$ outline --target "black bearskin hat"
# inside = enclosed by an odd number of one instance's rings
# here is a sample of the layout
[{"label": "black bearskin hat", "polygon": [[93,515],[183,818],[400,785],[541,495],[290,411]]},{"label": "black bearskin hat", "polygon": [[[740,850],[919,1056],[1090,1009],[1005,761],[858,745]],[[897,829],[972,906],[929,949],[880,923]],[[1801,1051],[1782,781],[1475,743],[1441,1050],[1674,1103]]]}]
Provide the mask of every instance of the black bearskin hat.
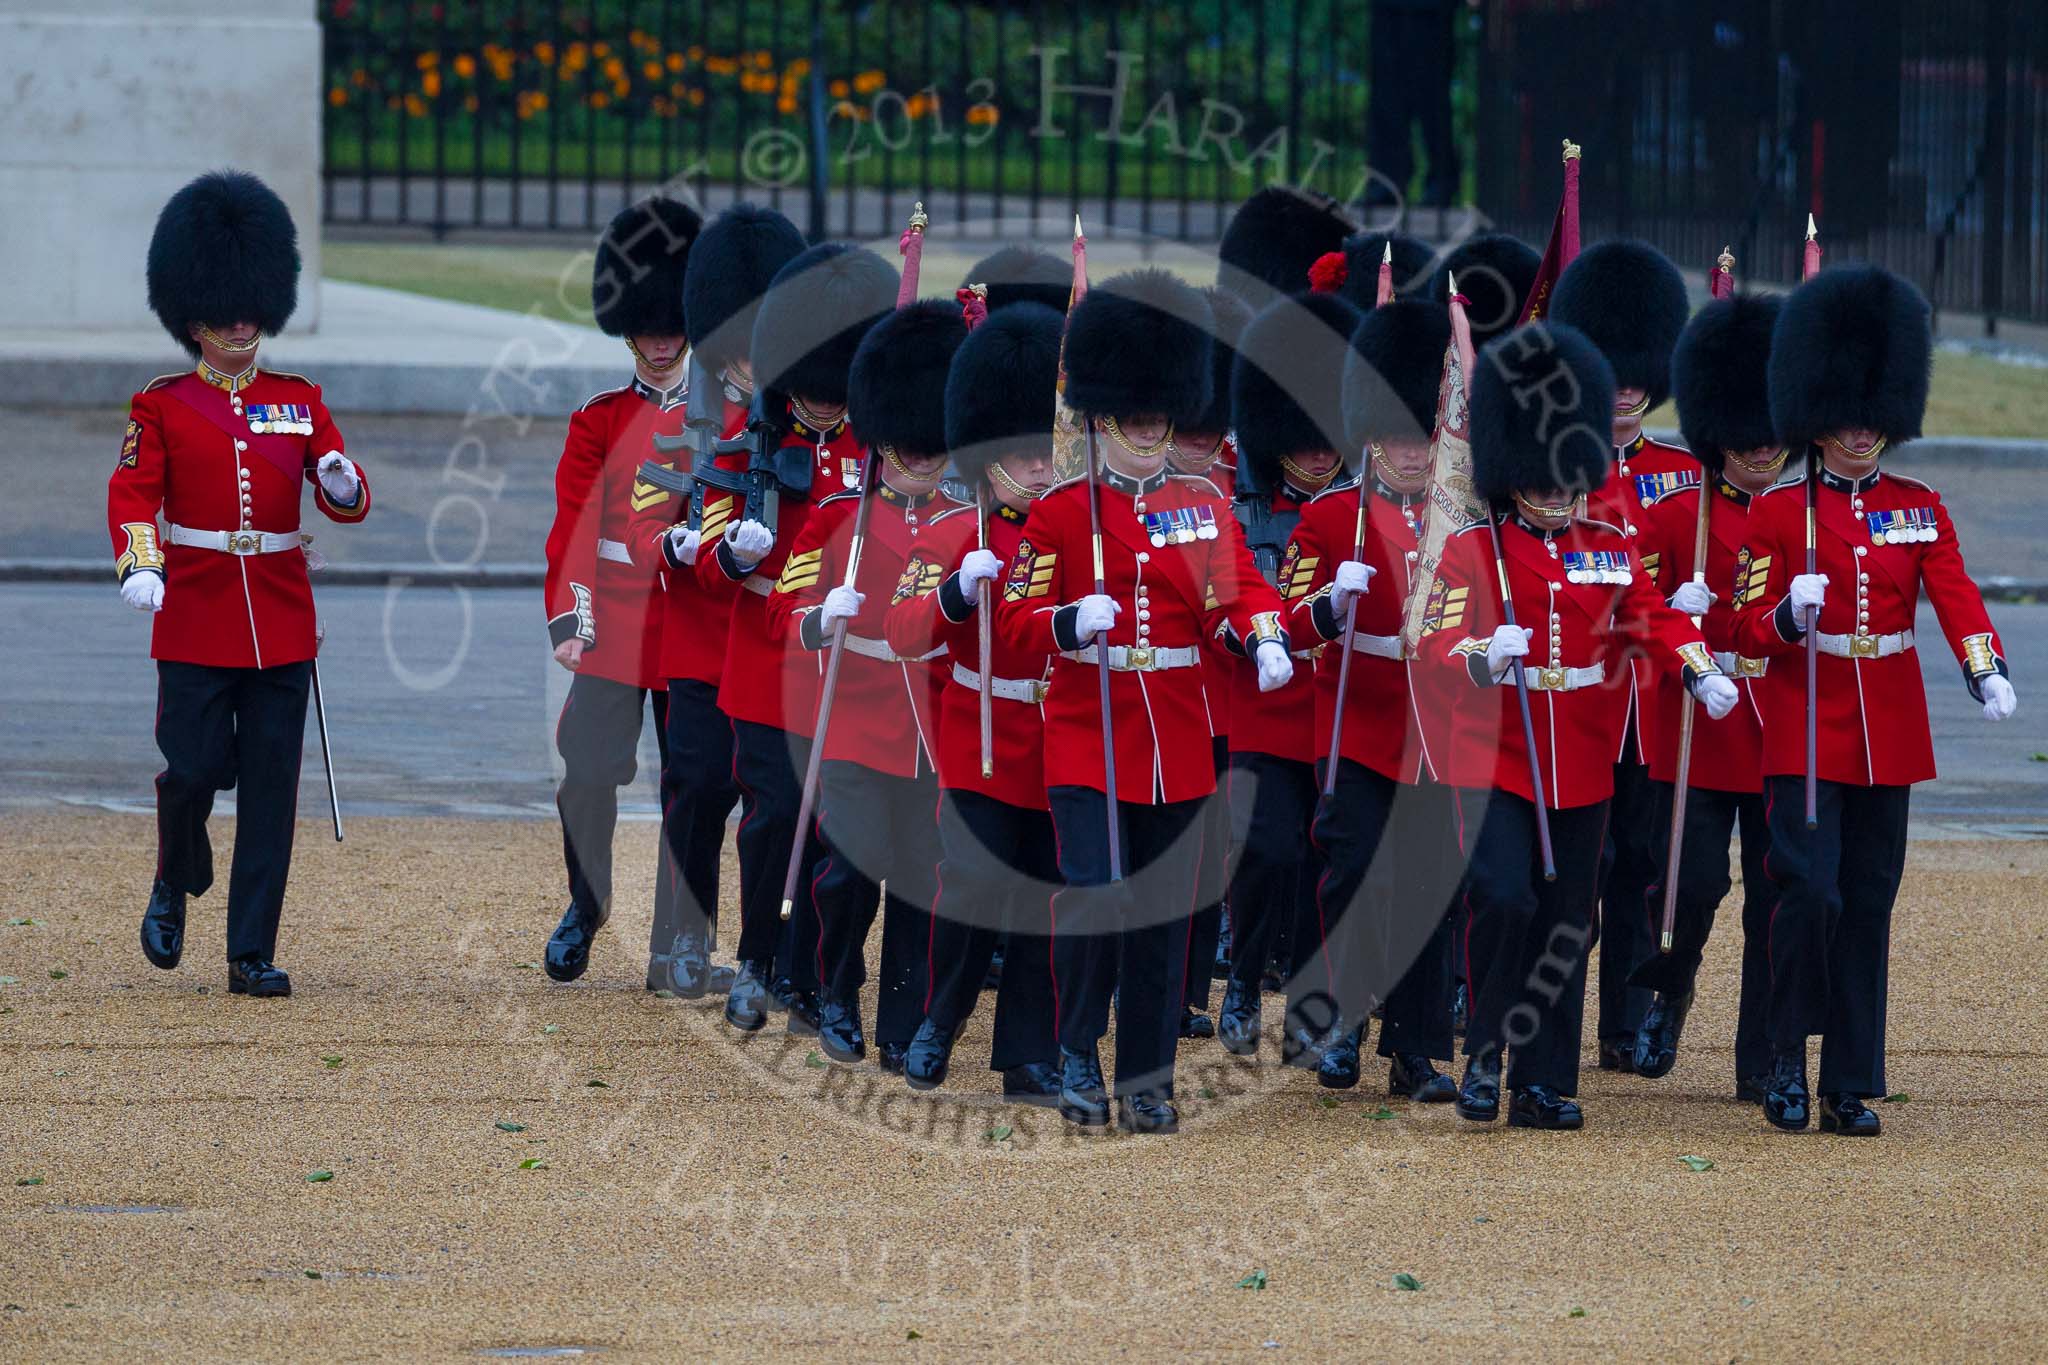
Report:
[{"label": "black bearskin hat", "polygon": [[1255,315],[1240,337],[1232,379],[1232,406],[1241,471],[1249,470],[1254,491],[1276,489],[1282,481],[1281,459],[1303,452],[1342,449],[1344,443],[1343,380],[1349,341],[1360,319],[1359,311],[1337,294],[1304,291],[1270,305]]},{"label": "black bearskin hat", "polygon": [[1541,267],[1541,255],[1534,247],[1507,233],[1475,235],[1451,249],[1442,259],[1432,285],[1432,298],[1447,306],[1452,279],[1467,302],[1465,311],[1476,349],[1516,326]]},{"label": "black bearskin hat", "polygon": [[1219,243],[1218,285],[1237,293],[1255,310],[1309,287],[1308,269],[1324,254],[1342,251],[1346,237],[1358,227],[1334,200],[1313,192],[1272,184],[1252,194],[1234,213]]},{"label": "black bearskin hat", "polygon": [[229,170],[205,173],[178,190],[161,210],[148,249],[146,271],[148,302],[166,330],[183,349],[196,356],[200,348],[190,334],[191,325],[231,326],[243,322],[254,323],[263,335],[276,335],[294,312],[300,262],[293,219],[281,198],[261,180],[247,173]]},{"label": "black bearskin hat", "polygon": [[1367,442],[1389,439],[1428,439],[1434,429],[1445,354],[1452,334],[1448,310],[1442,304],[1414,299],[1398,299],[1366,312],[1352,334],[1343,377],[1344,453],[1348,468],[1358,469]]},{"label": "black bearskin hat", "polygon": [[610,336],[685,335],[684,280],[692,246],[703,224],[700,214],[678,201],[658,196],[630,204],[613,218],[599,242],[593,268],[592,295],[596,324]]},{"label": "black bearskin hat", "polygon": [[987,285],[986,306],[991,313],[1012,303],[1027,301],[1043,304],[1064,313],[1071,293],[1073,270],[1070,263],[1063,262],[1047,252],[1026,246],[1003,246],[975,264],[962,282],[963,286],[977,284]]},{"label": "black bearskin hat", "polygon": [[873,325],[862,339],[852,361],[848,379],[848,417],[862,441],[872,446],[888,445],[906,452],[937,454],[947,450],[946,383],[954,356],[967,335],[962,306],[951,300],[918,300],[898,309]]},{"label": "black bearskin hat", "polygon": [[1779,295],[1743,294],[1712,301],[1694,316],[1681,335],[1672,359],[1672,384],[1681,430],[1692,453],[1710,473],[1721,471],[1728,450],[1748,451],[1778,444],[1770,407],[1769,377],[1773,330],[1783,305]]},{"label": "black bearskin hat", "polygon": [[1346,239],[1342,248],[1346,269],[1346,280],[1337,292],[1355,307],[1363,311],[1376,305],[1380,265],[1387,246],[1392,245],[1392,280],[1397,298],[1419,296],[1428,289],[1434,252],[1425,242],[1405,232],[1368,230],[1356,233]]},{"label": "black bearskin hat", "polygon": [[1478,354],[1471,386],[1470,423],[1474,479],[1477,494],[1498,509],[1507,509],[1516,491],[1559,491],[1572,495],[1592,493],[1606,480],[1612,458],[1613,372],[1606,358],[1585,336],[1567,325],[1547,320],[1524,325],[1496,339]]},{"label": "black bearskin hat", "polygon": [[1577,330],[1599,348],[1613,370],[1616,387],[1646,389],[1652,408],[1670,396],[1670,355],[1691,311],[1686,289],[1677,268],[1658,249],[1639,241],[1613,240],[1587,248],[1564,270],[1553,291],[1547,317]]},{"label": "black bearskin hat", "polygon": [[1038,441],[1050,452],[1061,341],[1065,320],[1060,310],[1026,300],[993,311],[957,348],[944,388],[946,442],[961,475],[971,482],[980,478],[991,462],[1023,442]]},{"label": "black bearskin hat", "polygon": [[833,405],[848,400],[848,375],[856,349],[870,327],[893,308],[899,283],[897,271],[872,250],[844,243],[822,243],[793,257],[775,276],[760,303],[752,335],[751,358],[758,387],[785,397],[802,396]]},{"label": "black bearskin hat", "polygon": [[750,354],[755,316],[761,300],[778,271],[805,249],[803,235],[789,219],[773,210],[742,202],[727,209],[702,230],[692,250],[683,283],[682,300],[687,333],[694,351],[714,371],[733,359]]},{"label": "black bearskin hat", "polygon": [[1894,445],[1919,437],[1929,393],[1932,337],[1928,303],[1913,284],[1878,266],[1860,265],[1827,269],[1794,290],[1783,305],[1773,334],[1769,374],[1770,415],[1779,437],[1797,450],[1835,430],[1875,429]]},{"label": "black bearskin hat", "polygon": [[1211,399],[1210,348],[1213,319],[1203,294],[1164,270],[1146,269],[1122,274],[1090,289],[1071,314],[1067,332],[1065,356],[1067,403],[1076,411],[1096,416],[1123,417],[1161,413],[1178,426],[1201,419]]},{"label": "black bearskin hat", "polygon": [[1232,429],[1231,386],[1239,338],[1251,318],[1251,311],[1237,295],[1217,285],[1202,290],[1211,307],[1213,322],[1211,341],[1211,399],[1202,417],[1184,425],[1188,431],[1224,433]]}]

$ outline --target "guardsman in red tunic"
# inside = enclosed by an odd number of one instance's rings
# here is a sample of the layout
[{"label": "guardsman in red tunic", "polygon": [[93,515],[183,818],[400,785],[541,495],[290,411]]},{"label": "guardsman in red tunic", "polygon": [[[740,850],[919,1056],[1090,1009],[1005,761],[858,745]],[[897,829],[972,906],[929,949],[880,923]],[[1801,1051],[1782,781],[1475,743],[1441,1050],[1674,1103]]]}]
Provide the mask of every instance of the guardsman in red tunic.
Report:
[{"label": "guardsman in red tunic", "polygon": [[[1771,295],[1740,295],[1707,304],[1688,324],[1673,355],[1673,386],[1682,432],[1703,467],[1704,487],[1673,477],[1644,498],[1639,554],[1658,587],[1675,608],[1698,619],[1719,665],[1742,693],[1740,705],[1707,736],[1697,732],[1691,749],[1672,952],[1654,952],[1636,971],[1635,984],[1657,990],[1635,1045],[1634,1071],[1657,1078],[1672,1070],[1716,908],[1731,888],[1728,843],[1739,828],[1743,876],[1743,950],[1735,1044],[1736,1094],[1757,1103],[1770,1057],[1763,1024],[1769,983],[1768,924],[1775,897],[1766,869],[1769,838],[1762,792],[1762,725],[1754,693],[1769,661],[1739,655],[1733,637],[1741,556],[1751,501],[1778,480],[1787,458],[1771,424],[1767,380],[1772,331],[1781,301]],[[1658,798],[1653,822],[1663,869],[1653,901],[1661,909],[1679,751],[1681,693],[1668,677],[1659,683],[1650,770]],[[1703,581],[1692,580],[1702,497],[1707,507],[1708,537]]]},{"label": "guardsman in red tunic", "polygon": [[[655,494],[636,480],[641,463],[657,453],[652,438],[682,434],[686,343],[680,287],[688,252],[702,222],[694,210],[658,197],[623,209],[610,224],[594,258],[592,294],[596,321],[605,334],[623,337],[635,363],[630,384],[592,396],[571,418],[556,476],[556,514],[546,542],[546,610],[555,660],[574,675],[555,733],[565,772],[556,793],[571,900],[546,947],[544,970],[557,982],[573,982],[586,971],[594,937],[610,915],[617,790],[635,780],[643,703],[651,697],[656,739],[667,766],[666,692],[660,674],[660,609],[653,566],[635,564],[627,545],[635,501]],[[674,923],[674,869],[665,849],[657,866],[654,919],[657,939]],[[667,985],[669,946],[654,942],[646,975],[649,989]]]},{"label": "guardsman in red tunic", "polygon": [[[1228,678],[1232,719],[1228,782],[1234,867],[1229,886],[1233,957],[1217,1024],[1220,1041],[1234,1055],[1255,1055],[1260,1036],[1262,978],[1275,946],[1284,942],[1304,956],[1319,952],[1313,887],[1322,870],[1307,837],[1316,801],[1314,711],[1316,652],[1306,647],[1296,651],[1293,677],[1285,687],[1268,688],[1256,664],[1242,659]],[[1359,311],[1335,292],[1301,292],[1268,305],[1243,329],[1233,370],[1231,402],[1240,455],[1234,511],[1261,576],[1284,597],[1289,543],[1303,507],[1341,471],[1343,365]],[[1330,1010],[1318,1009],[1308,1015],[1290,1014],[1284,1022],[1282,1056],[1289,1064],[1315,1067],[1324,1035],[1336,1021]],[[1283,973],[1290,978],[1293,952],[1282,950]]]},{"label": "guardsman in red tunic", "polygon": [[[833,706],[836,722],[825,730],[817,807],[826,852],[812,889],[819,923],[820,1047],[833,1061],[856,1063],[867,1053],[859,1008],[867,938],[879,907],[883,921],[875,1035],[883,1071],[900,1073],[927,1006],[934,875],[939,860],[932,674],[945,658],[944,644],[900,656],[885,638],[885,619],[892,602],[922,592],[937,566],[909,561],[933,520],[963,506],[939,490],[947,468],[944,413],[945,375],[966,332],[962,308],[951,300],[908,303],[877,323],[862,341],[850,371],[848,414],[870,449],[878,480],[873,488],[836,494],[821,501],[792,550],[791,563],[809,562],[803,586],[779,586],[769,601],[770,620],[811,651],[824,652],[842,620],[845,632]],[[856,566],[854,534],[864,498],[871,503]]]},{"label": "guardsman in red tunic", "polygon": [[1309,269],[1326,254],[1343,251],[1345,239],[1358,230],[1358,225],[1335,200],[1315,192],[1277,184],[1256,190],[1235,210],[1218,244],[1217,285],[1241,298],[1254,313],[1279,298],[1309,287]]},{"label": "guardsman in red tunic", "polygon": [[146,267],[150,304],[172,338],[198,360],[196,371],[157,378],[135,396],[108,495],[108,521],[123,601],[154,616],[152,651],[160,675],[156,736],[167,765],[157,779],[158,864],[140,935],[144,955],[157,968],[175,968],[182,952],[187,896],[204,894],[214,877],[206,823],[217,790],[238,793],[235,847],[228,894],[226,953],[230,992],[262,997],[290,995],[289,977],[272,963],[289,868],[308,692],[319,636],[300,521],[302,490],[311,484],[317,508],[337,523],[359,522],[369,510],[370,494],[314,384],[300,376],[258,369],[255,352],[262,336],[277,334],[294,310],[299,266],[295,229],[285,204],[258,178],[231,171],[206,174],[178,191],[160,213]]},{"label": "guardsman in red tunic", "polygon": [[[823,499],[859,484],[864,452],[847,419],[848,375],[858,344],[869,328],[892,307],[899,283],[895,270],[873,252],[833,242],[804,249],[797,247],[773,272],[764,295],[751,290],[734,297],[760,300],[753,316],[750,351],[761,407],[785,432],[773,456],[777,505],[727,525],[723,540],[699,556],[697,571],[709,594],[734,600],[718,702],[733,726],[735,775],[741,792],[742,816],[736,836],[741,896],[740,971],[727,1001],[726,1020],[744,1032],[759,1029],[771,1007],[787,1008],[790,1033],[811,1036],[819,1029],[818,923],[811,891],[824,850],[815,825],[803,831],[802,861],[790,920],[779,919],[783,885],[798,830],[801,792],[818,706],[823,659],[781,627],[770,607],[779,587],[793,593],[819,584],[822,555],[791,553]],[[782,247],[767,251],[765,229],[762,248],[752,259],[765,269]]]},{"label": "guardsman in red tunic", "polygon": [[[1643,501],[1679,484],[1699,482],[1700,465],[1688,452],[1644,437],[1641,420],[1669,396],[1671,354],[1690,311],[1682,276],[1668,259],[1645,243],[1623,240],[1600,243],[1583,251],[1558,279],[1548,316],[1581,332],[1601,351],[1615,374],[1614,459],[1604,484],[1590,497],[1587,515],[1617,527],[1634,546],[1643,531]],[[1615,798],[1610,809],[1607,864],[1602,881],[1599,944],[1598,1062],[1602,1069],[1632,1070],[1635,1040],[1650,1002],[1650,991],[1630,984],[1630,975],[1658,949],[1657,922],[1662,908],[1651,904],[1661,854],[1646,760],[1657,747],[1656,671],[1648,661],[1630,658],[1618,665],[1632,677],[1632,705],[1615,754]],[[1654,553],[1645,556],[1644,571],[1654,578],[1660,567]]]},{"label": "guardsman in red tunic", "polygon": [[[1228,942],[1224,903],[1229,881],[1230,821],[1225,779],[1228,770],[1231,698],[1229,680],[1244,661],[1214,638],[1203,659],[1213,736],[1212,745],[1218,789],[1202,814],[1202,857],[1197,884],[1198,906],[1191,941],[1181,1034],[1182,1038],[1214,1037],[1215,1025],[1208,1012],[1211,981],[1228,973]],[[1238,453],[1230,419],[1230,380],[1237,341],[1251,315],[1240,297],[1219,286],[1203,290],[1212,312],[1212,396],[1208,410],[1190,426],[1177,428],[1168,444],[1168,466],[1176,474],[1207,478],[1227,498],[1233,497]]]},{"label": "guardsman in red tunic", "polygon": [[[1805,1048],[1811,1034],[1824,1034],[1818,1080],[1823,1131],[1875,1136],[1880,1120],[1862,1101],[1886,1093],[1884,1053],[1890,919],[1905,856],[1910,786],[1936,776],[1915,628],[1916,604],[1924,589],[1969,690],[1989,721],[2009,719],[2017,704],[1996,630],[1964,565],[1955,529],[1937,492],[1920,482],[1878,469],[1882,451],[1919,435],[1929,386],[1931,339],[1927,302],[1911,284],[1875,266],[1824,270],[1788,297],[1773,335],[1769,389],[1775,431],[1797,455],[1818,446],[1816,572],[1804,573],[1807,511],[1801,480],[1789,479],[1756,500],[1750,511],[1735,639],[1739,653],[1772,661],[1753,689],[1763,722],[1763,767],[1771,849],[1768,869],[1779,896],[1769,927],[1771,997],[1767,1026],[1774,1057],[1763,1106],[1771,1124],[1796,1131],[1810,1121]],[[1804,819],[1805,637],[1812,608],[1818,608],[1816,829]]]},{"label": "guardsman in red tunic", "polygon": [[[1208,307],[1198,292],[1160,271],[1138,271],[1093,288],[1072,312],[1065,346],[1066,400],[1093,427],[1088,438],[1102,453],[1099,477],[1057,484],[1034,503],[1026,531],[1006,571],[998,627],[1010,646],[1026,653],[1056,653],[1046,699],[1045,774],[1064,888],[1055,898],[1053,963],[1064,1117],[1087,1128],[1106,1125],[1110,1111],[1097,1051],[1114,993],[1118,1014],[1115,1084],[1126,1128],[1164,1133],[1178,1127],[1171,1090],[1200,850],[1195,826],[1215,784],[1202,665],[1204,643],[1214,629],[1230,630],[1254,654],[1269,688],[1283,687],[1293,676],[1277,593],[1259,576],[1227,505],[1213,483],[1168,473],[1165,448],[1177,421],[1199,418],[1209,401]],[[1107,793],[1098,670],[1107,649],[1117,783]],[[1096,592],[1089,498],[1100,510],[1103,591]],[[1115,811],[1124,881],[1111,883],[1110,814]]]},{"label": "guardsman in red tunic", "polygon": [[[1471,388],[1472,477],[1491,517],[1450,538],[1435,582],[1421,652],[1465,676],[1455,696],[1448,774],[1458,787],[1470,837],[1465,885],[1471,1007],[1465,1046],[1469,1061],[1457,1103],[1461,1117],[1486,1123],[1498,1116],[1504,1052],[1510,1052],[1511,1126],[1574,1130],[1584,1121],[1576,1102],[1586,971],[1616,751],[1634,702],[1625,662],[1633,656],[1683,676],[1713,718],[1727,714],[1738,697],[1693,624],[1659,598],[1622,529],[1578,515],[1582,498],[1608,475],[1614,382],[1605,360],[1583,335],[1553,321],[1516,328],[1480,351]],[[1538,775],[1555,857],[1555,881],[1542,876],[1536,810]],[[1535,753],[1525,739],[1515,681],[1515,661],[1524,661]],[[1503,574],[1511,594],[1513,625],[1500,598]]]},{"label": "guardsman in red tunic", "polygon": [[[946,384],[946,440],[956,468],[975,491],[977,504],[938,515],[913,545],[884,625],[890,649],[907,658],[944,650],[934,662],[941,860],[929,942],[929,984],[924,1016],[905,1059],[905,1078],[914,1089],[932,1089],[945,1081],[955,1040],[973,1008],[1000,940],[1006,947],[996,992],[991,1069],[1002,1073],[1005,1099],[1050,1107],[1059,1093],[1050,956],[1050,903],[1060,878],[1043,774],[1043,708],[1050,657],[1046,651],[1020,651],[992,634],[1000,575],[1021,542],[1032,500],[1053,482],[1052,428],[1063,315],[1042,304],[1014,300],[979,323],[956,352]],[[981,631],[990,630],[989,702],[990,768],[981,766]]]},{"label": "guardsman in red tunic", "polygon": [[[1389,1059],[1388,1093],[1435,1104],[1455,1099],[1456,1084],[1433,1064],[1452,1057],[1449,908],[1461,869],[1455,794],[1436,769],[1448,739],[1448,712],[1440,690],[1401,646],[1400,627],[1417,565],[1444,355],[1452,334],[1447,308],[1433,302],[1396,299],[1366,314],[1352,335],[1344,374],[1345,448],[1362,470],[1310,501],[1296,530],[1283,583],[1293,638],[1328,642],[1317,671],[1314,716],[1319,778],[1336,761],[1334,794],[1318,804],[1313,836],[1327,866],[1316,892],[1326,951],[1301,965],[1289,987],[1295,1010],[1337,1018],[1318,1068],[1321,1085],[1350,1089],[1359,1080],[1359,1050],[1371,1010],[1383,1010],[1378,1054]],[[1347,615],[1355,602],[1357,617],[1338,756],[1329,752]],[[1363,555],[1356,554],[1361,497],[1366,519]]]}]

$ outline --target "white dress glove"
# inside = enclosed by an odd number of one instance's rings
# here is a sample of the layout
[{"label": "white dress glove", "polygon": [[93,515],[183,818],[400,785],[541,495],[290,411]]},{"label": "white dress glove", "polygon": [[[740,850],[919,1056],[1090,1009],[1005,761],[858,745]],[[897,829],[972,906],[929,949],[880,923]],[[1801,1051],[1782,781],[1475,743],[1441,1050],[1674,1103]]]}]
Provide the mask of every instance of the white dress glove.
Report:
[{"label": "white dress glove", "polygon": [[991,551],[978,548],[967,552],[958,571],[961,589],[968,594],[972,594],[980,583],[996,579],[1002,571],[1002,561]]},{"label": "white dress glove", "polygon": [[1677,611],[1688,616],[1697,617],[1705,616],[1716,596],[1702,583],[1689,580],[1681,585],[1670,599],[1670,605]]},{"label": "white dress glove", "polygon": [[1711,674],[1698,679],[1694,687],[1695,698],[1703,705],[1712,720],[1723,719],[1734,707],[1738,700],[1738,691],[1734,683],[1726,677],[1718,674]]},{"label": "white dress glove", "polygon": [[1983,714],[1988,721],[2002,721],[2013,715],[2016,709],[2016,692],[2008,679],[2000,675],[1992,675],[1984,679],[1979,686],[1983,701]]},{"label": "white dress glove", "polygon": [[749,570],[768,554],[774,543],[775,536],[762,522],[747,519],[729,527],[726,536],[733,558]]},{"label": "white dress glove", "polygon": [[695,565],[701,546],[701,531],[677,524],[669,530],[670,556],[676,562],[683,565]]},{"label": "white dress glove", "polygon": [[1529,652],[1529,642],[1533,634],[1532,629],[1503,624],[1496,629],[1487,646],[1486,661],[1489,672],[1496,680],[1505,674],[1511,660],[1526,656]]},{"label": "white dress glove", "polygon": [[120,585],[119,591],[124,602],[137,611],[154,613],[162,610],[165,588],[163,575],[153,570],[140,570],[129,575]]},{"label": "white dress glove", "polygon": [[1274,691],[1286,686],[1292,679],[1294,674],[1293,661],[1285,647],[1276,640],[1267,640],[1259,643],[1254,653],[1259,677],[1259,690],[1263,693]]},{"label": "white dress glove", "polygon": [[1368,594],[1370,580],[1377,571],[1375,567],[1356,561],[1344,561],[1336,569],[1330,600],[1332,609],[1340,616],[1345,615],[1354,599]]},{"label": "white dress glove", "polygon": [[319,482],[331,501],[339,506],[352,506],[359,495],[360,479],[355,466],[348,458],[337,451],[331,451],[319,460],[316,469]]},{"label": "white dress glove", "polygon": [[1817,609],[1823,605],[1829,578],[1824,574],[1799,574],[1792,578],[1788,595],[1795,618],[1803,624],[1805,610],[1810,607]]},{"label": "white dress glove", "polygon": [[824,599],[820,624],[827,631],[839,620],[850,620],[859,614],[865,595],[849,587],[842,585],[830,590]]},{"label": "white dress glove", "polygon": [[1121,608],[1119,603],[1106,594],[1089,594],[1076,602],[1075,631],[1081,639],[1086,640],[1105,632],[1112,627]]}]

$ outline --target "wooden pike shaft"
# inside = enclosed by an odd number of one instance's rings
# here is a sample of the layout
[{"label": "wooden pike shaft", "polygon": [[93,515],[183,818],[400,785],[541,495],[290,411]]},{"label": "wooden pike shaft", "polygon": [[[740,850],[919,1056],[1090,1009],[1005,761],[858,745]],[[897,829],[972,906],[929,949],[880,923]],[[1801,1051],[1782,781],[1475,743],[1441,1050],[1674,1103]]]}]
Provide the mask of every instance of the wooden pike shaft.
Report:
[{"label": "wooden pike shaft", "polygon": [[[991,583],[984,578],[977,586],[977,626],[979,657],[979,675],[978,692],[981,774],[984,779],[992,778],[994,770],[992,707],[992,627],[990,617],[992,606]],[[988,546],[988,515],[986,489],[977,491],[977,518],[978,548],[986,550]]]},{"label": "wooden pike shaft", "polygon": [[[1673,950],[1677,897],[1696,703],[1688,689],[1681,697],[1680,733],[1671,825],[1664,875],[1664,891],[1660,931],[1660,951],[1667,955]],[[1700,492],[1700,507],[1695,534],[1693,583],[1706,583],[1706,561],[1713,492],[1703,482]]]},{"label": "wooden pike shaft", "polygon": [[[1805,682],[1806,690],[1804,808],[1805,827],[1810,830],[1817,828],[1817,643],[1818,607],[1807,610],[1805,641]],[[1809,575],[1817,573],[1817,493],[1819,460],[1817,449],[1809,447],[1806,485],[1805,550],[1805,572]]]},{"label": "wooden pike shaft", "polygon": [[[1114,883],[1124,880],[1117,817],[1117,789],[1109,656],[1108,629],[1103,629],[1096,638],[1100,708],[1103,744],[1110,880]],[[1092,418],[1086,425],[1087,458],[1086,487],[1090,520],[1094,591],[1098,595],[1106,594],[1106,575],[1097,479],[1097,433]]]},{"label": "wooden pike shaft", "polygon": [[[1322,791],[1325,797],[1334,797],[1337,770],[1340,759],[1345,705],[1356,637],[1358,600],[1354,595],[1347,605],[1344,629],[1341,639],[1334,712],[1332,717],[1329,755],[1325,768]],[[1368,471],[1361,468],[1352,560],[1362,560],[1368,521],[1370,478]]]},{"label": "wooden pike shaft", "polygon": [[[1545,799],[1545,790],[1535,738],[1525,671],[1519,658],[1510,661],[1530,771],[1536,822],[1543,874],[1546,881],[1555,881],[1557,874]],[[1489,511],[1486,517],[1497,571],[1504,622],[1511,627],[1517,625],[1497,517]]]}]

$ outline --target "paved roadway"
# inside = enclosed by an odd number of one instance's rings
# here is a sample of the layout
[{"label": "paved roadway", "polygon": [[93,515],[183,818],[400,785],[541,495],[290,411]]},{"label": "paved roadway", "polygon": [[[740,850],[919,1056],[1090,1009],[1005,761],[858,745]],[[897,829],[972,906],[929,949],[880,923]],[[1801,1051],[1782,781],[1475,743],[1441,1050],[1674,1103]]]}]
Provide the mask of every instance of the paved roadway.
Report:
[{"label": "paved roadway", "polygon": [[[418,586],[396,592],[367,587],[321,589],[328,636],[323,671],[346,813],[551,816],[552,730],[568,675],[549,661],[536,594],[523,590],[474,590]],[[0,652],[0,806],[73,802],[146,809],[159,757],[153,745],[154,673],[147,659],[148,625],[122,605],[109,584],[0,584],[0,618],[9,622],[8,648]],[[2029,758],[2048,742],[2048,604],[1995,604],[1993,612],[2010,652],[2022,706],[2016,719],[1998,727],[1983,721],[1946,649],[1922,650],[1942,777],[1916,794],[1915,817],[1922,834],[1980,831],[2048,837],[2048,763]],[[623,803],[629,813],[650,818],[655,807],[652,731],[643,736],[641,780]],[[309,724],[300,812],[312,816],[326,802],[316,740]],[[1922,608],[1921,638],[1936,638],[1932,612]]]}]

